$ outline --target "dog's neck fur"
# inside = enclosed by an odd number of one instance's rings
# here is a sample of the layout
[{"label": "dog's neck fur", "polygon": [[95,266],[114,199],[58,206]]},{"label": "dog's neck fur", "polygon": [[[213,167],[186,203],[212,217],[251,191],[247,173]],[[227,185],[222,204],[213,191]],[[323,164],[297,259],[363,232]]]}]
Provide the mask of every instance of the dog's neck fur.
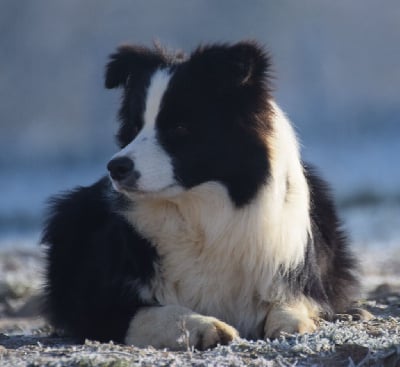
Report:
[{"label": "dog's neck fur", "polygon": [[[299,265],[304,259],[307,243],[310,237],[309,194],[299,155],[299,149],[295,134],[288,120],[276,104],[271,102],[273,110],[273,134],[267,137],[270,150],[270,176],[257,195],[249,204],[238,209],[234,206],[225,187],[218,182],[208,182],[168,199],[142,197],[137,200],[131,210],[125,213],[126,217],[143,236],[155,244],[162,261],[162,273],[163,281],[171,286],[156,287],[164,294],[151,294],[167,302],[180,303],[201,312],[205,312],[217,316],[225,310],[211,294],[218,288],[218,298],[242,302],[244,308],[254,308],[254,304],[246,307],[246,303],[279,301],[286,299],[285,287],[280,283],[278,272],[292,269]],[[209,295],[202,297],[202,292]]]}]

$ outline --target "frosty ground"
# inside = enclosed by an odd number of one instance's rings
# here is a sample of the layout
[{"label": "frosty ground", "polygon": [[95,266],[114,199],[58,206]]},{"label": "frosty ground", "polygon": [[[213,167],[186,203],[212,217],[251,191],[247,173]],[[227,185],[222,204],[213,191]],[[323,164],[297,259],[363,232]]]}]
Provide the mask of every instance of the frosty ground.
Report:
[{"label": "frosty ground", "polygon": [[[241,338],[228,346],[222,346],[203,352],[188,349],[183,346],[184,351],[178,352],[112,344],[102,344],[90,340],[81,345],[68,338],[56,336],[39,314],[41,274],[43,261],[40,249],[29,248],[24,250],[4,250],[0,252],[0,366],[47,366],[51,367],[76,366],[97,366],[106,367],[135,366],[317,366],[400,366],[400,289],[397,284],[376,284],[385,267],[384,263],[381,269],[369,270],[370,288],[366,288],[363,299],[356,305],[368,311],[374,316],[366,321],[360,320],[358,316],[341,315],[333,322],[321,321],[317,332],[306,335],[286,335],[277,340],[269,341],[248,341]],[[395,279],[398,275],[391,259],[391,279]]]}]

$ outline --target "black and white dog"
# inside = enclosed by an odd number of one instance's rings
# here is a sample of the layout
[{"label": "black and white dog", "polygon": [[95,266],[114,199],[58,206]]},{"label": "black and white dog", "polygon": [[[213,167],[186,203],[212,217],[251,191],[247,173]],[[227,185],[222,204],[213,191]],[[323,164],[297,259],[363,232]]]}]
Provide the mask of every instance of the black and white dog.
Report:
[{"label": "black and white dog", "polygon": [[219,44],[197,48],[190,56],[170,55],[156,47],[123,46],[112,56],[106,70],[106,88],[123,88],[122,105],[119,114],[121,124],[117,137],[121,149],[108,164],[109,175],[89,187],[81,187],[52,200],[42,242],[48,245],[47,256],[46,311],[52,325],[76,337],[177,349],[183,341],[200,349],[226,343],[238,336],[255,339],[278,336],[280,332],[310,332],[315,330],[317,317],[328,317],[347,308],[358,286],[356,267],[325,184],[300,159],[298,143],[291,124],[271,96],[269,56],[254,42],[244,42],[231,45]]}]

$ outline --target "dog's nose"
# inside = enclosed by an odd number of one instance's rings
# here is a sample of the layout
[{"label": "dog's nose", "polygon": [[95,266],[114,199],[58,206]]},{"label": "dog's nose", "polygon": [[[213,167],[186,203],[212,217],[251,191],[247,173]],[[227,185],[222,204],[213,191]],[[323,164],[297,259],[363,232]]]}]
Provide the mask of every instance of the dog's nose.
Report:
[{"label": "dog's nose", "polygon": [[107,168],[110,172],[110,176],[115,180],[123,180],[130,176],[133,171],[134,165],[133,161],[130,158],[126,157],[119,157],[113,159],[107,164]]}]

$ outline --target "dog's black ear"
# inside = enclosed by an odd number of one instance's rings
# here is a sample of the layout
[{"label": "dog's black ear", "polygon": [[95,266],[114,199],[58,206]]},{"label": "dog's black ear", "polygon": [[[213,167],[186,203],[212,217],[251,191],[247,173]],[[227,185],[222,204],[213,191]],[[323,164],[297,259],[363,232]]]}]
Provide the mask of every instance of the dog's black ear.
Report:
[{"label": "dog's black ear", "polygon": [[125,85],[126,82],[129,76],[135,77],[148,72],[164,65],[166,61],[162,53],[157,50],[152,50],[148,48],[140,46],[125,45],[119,47],[116,53],[110,55],[110,60],[106,67],[105,80],[105,87],[109,89]]},{"label": "dog's black ear", "polygon": [[207,46],[203,46],[197,49],[192,55],[192,59],[195,64],[198,60],[198,65],[204,65],[215,81],[219,81],[223,85],[231,87],[234,85],[239,86],[251,85],[257,82],[263,81],[269,72],[270,66],[270,58],[263,48],[253,41],[244,41],[232,45],[222,44]]},{"label": "dog's black ear", "polygon": [[255,42],[241,42],[231,47],[230,51],[231,55],[231,72],[236,75],[238,83],[242,85],[251,84],[264,78],[270,71],[271,64],[269,55]]}]

